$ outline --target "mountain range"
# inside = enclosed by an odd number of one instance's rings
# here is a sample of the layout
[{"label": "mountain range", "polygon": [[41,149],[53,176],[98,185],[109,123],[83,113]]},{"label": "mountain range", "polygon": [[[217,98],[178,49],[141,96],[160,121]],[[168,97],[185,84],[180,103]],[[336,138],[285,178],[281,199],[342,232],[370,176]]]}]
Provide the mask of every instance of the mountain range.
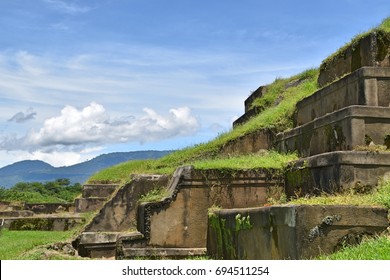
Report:
[{"label": "mountain range", "polygon": [[157,151],[151,150],[149,151],[119,152],[103,154],[92,159],[75,165],[63,167],[55,167],[45,162],[38,160],[28,160],[20,161],[4,167],[0,168],[0,187],[10,188],[19,182],[42,182],[53,181],[60,178],[67,178],[73,183],[83,183],[93,174],[100,170],[129,160],[156,159],[165,156],[173,151]]}]

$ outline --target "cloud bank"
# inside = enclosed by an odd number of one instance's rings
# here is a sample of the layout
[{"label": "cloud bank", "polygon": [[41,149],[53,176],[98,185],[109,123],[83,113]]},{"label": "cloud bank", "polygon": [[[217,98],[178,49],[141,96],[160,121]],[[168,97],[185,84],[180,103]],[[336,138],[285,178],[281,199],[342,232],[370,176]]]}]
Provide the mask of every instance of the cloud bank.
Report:
[{"label": "cloud bank", "polygon": [[[144,115],[139,117],[127,116],[112,119],[103,106],[103,105],[93,102],[81,110],[71,106],[65,106],[61,111],[60,115],[45,120],[41,128],[37,130],[32,130],[22,137],[11,136],[3,137],[0,143],[0,149],[8,151],[22,150],[35,151],[76,151],[84,149],[88,144],[101,145],[112,143],[117,143],[138,142],[142,143],[166,139],[181,136],[188,136],[197,132],[199,128],[199,124],[196,118],[191,114],[191,110],[187,107],[183,107],[170,109],[168,114],[162,115],[152,109],[148,108],[143,109]],[[27,118],[24,114],[20,119]],[[17,119],[16,114],[13,118]]]}]

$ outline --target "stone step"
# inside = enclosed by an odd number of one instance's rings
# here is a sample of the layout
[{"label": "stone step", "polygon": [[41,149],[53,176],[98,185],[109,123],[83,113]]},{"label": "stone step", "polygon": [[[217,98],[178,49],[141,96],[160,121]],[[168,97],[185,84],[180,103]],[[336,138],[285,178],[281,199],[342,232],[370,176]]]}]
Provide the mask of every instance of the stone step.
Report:
[{"label": "stone step", "polygon": [[318,80],[319,87],[322,87],[361,67],[367,66],[382,67],[390,67],[390,62],[389,58],[390,54],[390,43],[389,36],[383,31],[375,31],[363,36],[358,40],[342,49],[339,54],[335,55],[333,54],[331,57],[324,60],[320,67],[320,72]]},{"label": "stone step", "polygon": [[139,239],[143,239],[144,235],[139,232],[83,232],[74,243],[74,247],[78,250],[79,255],[83,257],[96,258],[110,258],[115,257],[117,244],[118,239],[132,240]]},{"label": "stone step", "polygon": [[107,200],[107,198],[98,197],[96,198],[76,198],[74,202],[75,202],[75,212],[77,213],[81,213],[99,210],[104,204]]},{"label": "stone step", "polygon": [[317,91],[313,94],[298,102],[296,106],[296,113],[294,118],[295,126],[299,126],[332,112],[352,105],[359,105],[376,106],[389,107],[390,103],[390,97],[388,93],[390,92],[390,68],[362,67],[354,72]]},{"label": "stone step", "polygon": [[84,184],[83,187],[82,192],[82,196],[83,198],[96,197],[106,198],[110,196],[116,189],[119,185],[117,184]]},{"label": "stone step", "polygon": [[38,215],[40,216],[24,217],[15,217],[1,218],[4,219],[4,223],[3,228],[7,228],[10,230],[25,230],[58,231],[66,231],[71,229],[77,225],[85,222],[85,218],[78,216],[67,216],[63,215],[59,216],[51,215]]},{"label": "stone step", "polygon": [[157,248],[148,247],[144,248],[123,248],[122,250],[123,254],[120,259],[131,259],[139,257],[152,258],[168,258],[179,259],[183,258],[201,256],[205,256],[207,252],[207,248]]},{"label": "stone step", "polygon": [[207,252],[213,259],[241,259],[245,260],[263,259],[267,260],[276,259],[310,259],[322,254],[329,254],[348,245],[357,245],[365,237],[371,237],[381,234],[389,226],[388,215],[388,209],[380,207],[364,206],[332,205],[277,205],[269,207],[259,207],[244,209],[222,209],[214,211],[212,215],[209,215]]},{"label": "stone step", "polygon": [[365,106],[350,106],[316,119],[303,125],[277,135],[275,141],[277,150],[281,152],[289,152],[298,151],[299,157],[305,157],[333,151],[352,150],[358,146],[364,146],[370,144],[370,142],[381,145],[387,144],[390,145],[389,133],[390,133],[390,108]]},{"label": "stone step", "polygon": [[317,195],[323,193],[335,193],[350,189],[362,192],[370,190],[377,185],[380,178],[390,174],[390,152],[351,151],[336,151],[299,159],[291,163],[286,172],[285,183],[285,192],[288,197],[311,195]]}]

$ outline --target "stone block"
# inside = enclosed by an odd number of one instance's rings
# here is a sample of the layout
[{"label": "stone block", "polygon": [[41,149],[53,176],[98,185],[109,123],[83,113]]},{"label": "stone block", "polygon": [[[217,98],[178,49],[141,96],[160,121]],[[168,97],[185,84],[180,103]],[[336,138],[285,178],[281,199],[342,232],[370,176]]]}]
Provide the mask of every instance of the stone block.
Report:
[{"label": "stone block", "polygon": [[334,252],[346,245],[354,245],[360,242],[364,236],[374,236],[381,233],[389,226],[388,216],[388,209],[378,207],[360,206],[349,206],[331,205],[327,206],[313,205],[288,205],[282,206],[263,207],[244,209],[226,209],[214,211],[209,217],[207,251],[212,258],[223,259],[310,259],[321,254],[329,254]]},{"label": "stone block", "polygon": [[137,214],[138,200],[150,191],[156,188],[166,187],[168,180],[168,176],[164,175],[138,175],[133,177],[131,182],[121,187],[117,192],[104,206],[100,211],[85,228],[86,231],[93,232],[98,231],[111,232],[126,231],[137,228]]},{"label": "stone block", "polygon": [[271,193],[277,190],[281,183],[276,174],[270,170],[258,170],[236,171],[230,173],[226,171],[210,170],[198,170],[190,169],[190,172],[178,182],[177,187],[173,197],[168,198],[161,202],[147,203],[139,205],[139,211],[138,230],[145,234],[148,241],[147,245],[153,247],[194,248],[202,248],[206,246],[207,226],[207,221],[208,209],[213,206],[228,208],[247,207],[251,207],[265,204]]},{"label": "stone block", "polygon": [[98,210],[102,208],[107,198],[76,198],[75,201],[75,211],[76,213],[80,213],[94,211]]},{"label": "stone block", "polygon": [[71,229],[77,225],[84,222],[84,218],[78,217],[79,216],[73,217],[54,217],[52,216],[48,217],[39,217],[26,217],[4,218],[4,227],[10,230],[30,230],[53,231],[66,231]]},{"label": "stone block", "polygon": [[258,130],[254,132],[244,135],[235,139],[224,144],[220,151],[220,153],[224,154],[228,154],[232,155],[255,153],[261,150],[269,149],[273,144],[275,133],[272,129],[264,129],[262,130]]},{"label": "stone block", "polygon": [[305,157],[333,151],[352,150],[358,146],[364,146],[370,144],[370,142],[381,145],[386,144],[386,140],[390,132],[390,108],[365,106],[350,106],[326,115],[288,131],[278,134],[275,141],[277,150],[281,152],[290,152],[297,151],[300,157]]},{"label": "stone block", "polygon": [[390,152],[350,151],[336,151],[322,154],[300,159],[291,163],[286,172],[285,183],[285,191],[288,197],[294,196],[317,195],[324,192],[329,193],[337,193],[352,188],[358,190],[369,190],[376,186],[380,178],[390,174]]},{"label": "stone block", "polygon": [[341,50],[337,55],[334,55],[330,58],[324,60],[320,67],[320,72],[318,80],[319,86],[322,87],[362,67],[368,66],[375,67],[390,67],[390,34],[382,31],[377,31],[368,34]]},{"label": "stone block", "polygon": [[390,103],[390,96],[388,93],[390,90],[390,68],[363,67],[323,88],[311,95],[298,102],[296,106],[296,113],[294,119],[295,126],[299,126],[309,122],[317,118],[340,109],[353,105],[378,106],[389,107]]},{"label": "stone block", "polygon": [[108,197],[115,191],[118,186],[117,184],[85,184],[87,185],[83,185],[82,193],[82,197],[85,198],[95,197],[106,198]]}]

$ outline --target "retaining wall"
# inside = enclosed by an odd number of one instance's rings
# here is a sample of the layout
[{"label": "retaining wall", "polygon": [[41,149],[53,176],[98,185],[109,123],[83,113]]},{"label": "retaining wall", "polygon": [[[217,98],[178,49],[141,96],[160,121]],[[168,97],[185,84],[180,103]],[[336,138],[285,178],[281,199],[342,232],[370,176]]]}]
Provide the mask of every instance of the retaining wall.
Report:
[{"label": "retaining wall", "polygon": [[282,192],[280,188],[281,184],[281,177],[276,175],[275,170],[255,170],[227,172],[212,170],[198,170],[188,167],[183,173],[178,183],[172,199],[157,203],[149,203],[141,204],[139,208],[139,231],[146,235],[148,246],[159,247],[169,247],[202,248],[206,246],[207,224],[208,209],[214,206],[226,208],[231,208],[250,207],[264,205],[273,193]]},{"label": "retaining wall", "polygon": [[364,236],[374,236],[381,233],[389,226],[388,216],[388,209],[377,207],[340,206],[336,205],[328,206],[310,205],[289,205],[285,206],[278,206],[244,209],[238,209],[218,210],[211,213],[209,217],[208,229],[207,252],[214,259],[278,259],[309,259],[322,254],[330,254],[349,244],[354,245],[359,243]]},{"label": "retaining wall", "polygon": [[334,193],[353,188],[358,192],[365,192],[369,191],[378,184],[379,179],[390,174],[390,152],[343,151],[336,151],[322,154],[300,159],[291,163],[286,172],[285,183],[285,191],[288,197],[295,196],[314,195],[318,195],[324,192],[329,193]]},{"label": "retaining wall", "polygon": [[298,102],[296,106],[296,113],[294,118],[295,126],[299,126],[309,122],[316,118],[340,109],[353,105],[382,106],[387,108],[390,104],[390,75],[390,68],[364,67],[336,81],[331,84]]},{"label": "retaining wall", "polygon": [[310,156],[333,151],[352,150],[358,146],[363,146],[367,145],[371,142],[382,145],[389,144],[390,124],[390,108],[363,106],[350,106],[316,119],[303,125],[277,135],[275,141],[277,150],[284,152],[289,152],[298,151],[299,156],[304,157]]},{"label": "retaining wall", "polygon": [[351,44],[339,52],[338,56],[333,54],[333,58],[324,60],[320,67],[320,72],[318,80],[318,83],[321,87],[333,82],[339,78],[360,68],[365,66],[380,67],[390,67],[390,61],[389,55],[390,51],[390,34],[382,31],[376,31],[366,35],[357,41]]}]

